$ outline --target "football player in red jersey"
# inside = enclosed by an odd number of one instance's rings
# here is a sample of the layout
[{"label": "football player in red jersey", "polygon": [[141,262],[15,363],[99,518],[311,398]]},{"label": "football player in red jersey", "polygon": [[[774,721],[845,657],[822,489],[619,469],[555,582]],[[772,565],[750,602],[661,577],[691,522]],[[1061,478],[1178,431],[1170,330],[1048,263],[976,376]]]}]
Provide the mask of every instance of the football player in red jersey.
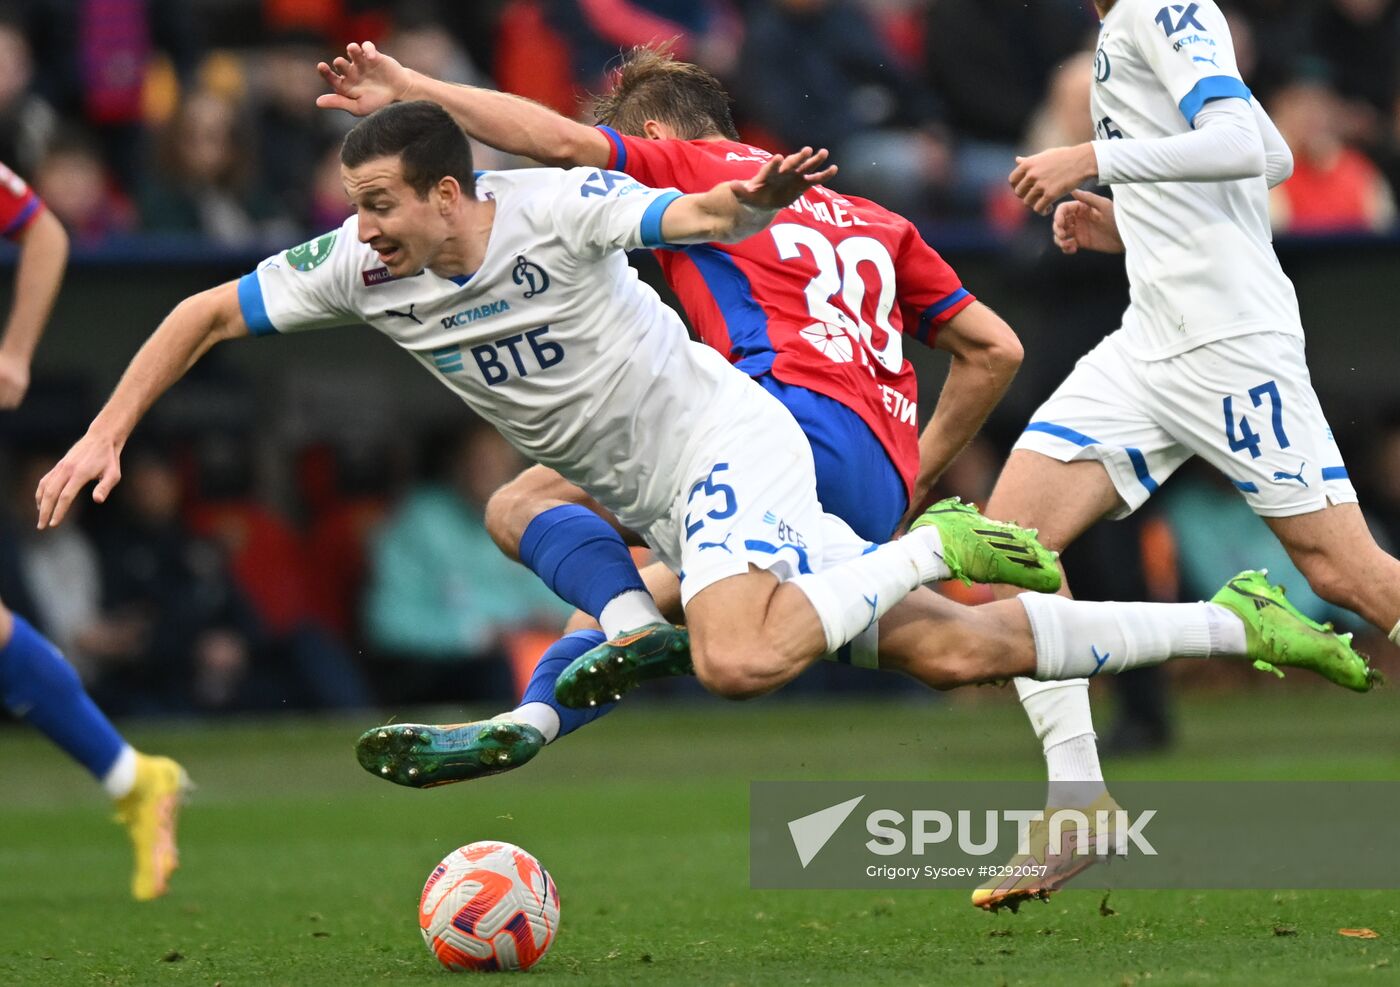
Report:
[{"label": "football player in red jersey", "polygon": [[[175,836],[178,802],[187,783],[183,769],[171,759],[139,753],[127,743],[88,696],[72,666],[55,647],[29,623],[0,603],[0,703],[44,734],[93,774],[117,803],[117,819],[126,826],[136,854],[131,889],[138,901],[163,895],[177,863]],[[13,303],[0,340],[0,409],[13,409],[21,403],[28,389],[32,356],[44,330],[65,271],[69,242],[63,227],[22,179],[0,162],[0,235],[20,246]]]}]

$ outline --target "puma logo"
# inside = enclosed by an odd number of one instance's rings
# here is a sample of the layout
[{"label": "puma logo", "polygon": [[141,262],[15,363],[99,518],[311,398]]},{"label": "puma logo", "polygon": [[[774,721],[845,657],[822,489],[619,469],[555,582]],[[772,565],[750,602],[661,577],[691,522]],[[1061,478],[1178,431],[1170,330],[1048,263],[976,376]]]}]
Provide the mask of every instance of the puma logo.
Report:
[{"label": "puma logo", "polygon": [[392,309],[386,310],[385,315],[408,319],[422,326],[422,321],[413,313],[417,303],[412,303],[406,312]]},{"label": "puma logo", "polygon": [[1282,471],[1275,471],[1272,478],[1276,482],[1280,482],[1286,480],[1294,480],[1305,487],[1309,486],[1302,474],[1306,466],[1305,462],[1300,464],[1299,472],[1293,473],[1289,473]]},{"label": "puma logo", "polygon": [[730,555],[734,554],[732,548],[727,544],[733,533],[731,530],[722,540],[718,542],[711,541],[698,544],[697,549],[702,550],[713,548],[721,549]]}]

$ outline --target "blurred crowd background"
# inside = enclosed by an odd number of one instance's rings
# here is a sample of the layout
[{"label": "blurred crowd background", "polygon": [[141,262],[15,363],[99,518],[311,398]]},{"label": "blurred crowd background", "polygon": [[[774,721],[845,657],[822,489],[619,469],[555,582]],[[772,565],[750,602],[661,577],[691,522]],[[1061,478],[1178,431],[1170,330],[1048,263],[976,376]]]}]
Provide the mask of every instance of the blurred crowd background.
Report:
[{"label": "blurred crowd background", "polygon": [[[130,233],[195,234],[226,244],[276,242],[336,225],[346,212],[337,176],[336,148],[350,118],[316,111],[316,64],[353,40],[371,39],[403,61],[443,79],[500,86],[574,115],[581,94],[597,89],[619,48],[675,36],[680,56],[701,63],[730,85],[741,133],[765,148],[829,146],[842,166],[844,185],[919,219],[972,220],[1003,230],[1023,223],[1024,213],[1005,190],[1006,162],[1017,152],[1091,139],[1093,127],[1085,111],[1096,17],[1090,0],[419,0],[391,4],[352,0],[0,0],[0,158],[30,179],[80,241],[97,241]],[[1244,77],[1267,105],[1295,152],[1298,173],[1273,199],[1277,228],[1288,233],[1383,231],[1393,228],[1400,161],[1400,5],[1392,0],[1225,0]],[[508,164],[488,153],[489,168]]]},{"label": "blurred crowd background", "polygon": [[[774,150],[825,144],[843,168],[837,185],[910,215],[978,293],[1022,330],[1029,360],[1005,408],[944,480],[940,491],[983,500],[1019,426],[1080,354],[1116,325],[1127,298],[1120,259],[1054,257],[1044,222],[1026,212],[1005,187],[1015,154],[1092,139],[1088,100],[1097,20],[1090,0],[494,0],[382,3],[362,0],[0,0],[0,157],[32,184],[74,237],[76,257],[25,408],[0,418],[0,476],[9,479],[0,531],[0,596],[65,648],[104,707],[116,714],[352,707],[510,698],[566,612],[526,570],[499,556],[481,526],[484,499],[525,464],[493,433],[385,348],[359,335],[346,344],[287,339],[256,355],[212,355],[162,403],[126,453],[125,478],[111,504],[84,510],[76,523],[38,537],[32,529],[34,483],[81,430],[139,341],[181,296],[247,270],[262,256],[338,224],[349,213],[338,177],[338,143],[354,119],[316,109],[317,63],[361,39],[436,77],[509,89],[575,116],[622,47],[675,37],[677,54],[706,66],[729,85],[744,138]],[[1330,312],[1328,350],[1311,349],[1318,384],[1378,535],[1400,546],[1400,410],[1385,407],[1394,347],[1395,204],[1400,188],[1400,2],[1391,0],[1225,0],[1243,73],[1294,149],[1296,174],[1271,200],[1286,265],[1303,276],[1305,323]],[[1199,599],[1242,567],[1292,568],[1264,527],[1220,478],[1189,467],[1139,519],[1098,530],[1066,556],[1077,593],[1097,598]],[[1163,744],[1170,735],[1163,675],[1151,672],[1124,687],[1116,738],[1123,748]],[[886,689],[890,678],[837,669],[811,676],[810,690]],[[925,420],[937,395],[938,361],[920,353]],[[1296,574],[1285,582],[1308,610],[1328,613]],[[481,168],[524,165],[480,148]],[[1216,672],[1214,680],[1243,688],[1248,677]]]}]

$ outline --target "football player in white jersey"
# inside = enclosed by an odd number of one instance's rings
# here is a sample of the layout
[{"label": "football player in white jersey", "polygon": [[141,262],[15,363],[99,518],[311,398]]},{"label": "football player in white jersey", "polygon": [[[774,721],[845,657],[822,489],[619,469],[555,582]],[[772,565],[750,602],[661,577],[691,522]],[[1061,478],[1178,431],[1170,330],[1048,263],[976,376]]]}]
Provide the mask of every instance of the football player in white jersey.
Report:
[{"label": "football player in white jersey", "polygon": [[[1267,191],[1290,176],[1293,156],[1272,122],[1240,77],[1228,25],[1215,0],[1095,0],[1102,21],[1095,61],[1091,111],[1099,139],[1018,159],[1009,181],[1028,206],[1045,215],[1054,209],[1054,240],[1067,255],[1084,249],[1125,254],[1132,298],[1121,327],[1084,358],[1034,416],[1017,443],[989,501],[988,513],[1037,527],[1046,546],[1061,551],[1097,520],[1130,515],[1186,460],[1197,454],[1223,473],[1273,530],[1319,597],[1352,610],[1400,641],[1400,564],[1378,547],[1366,527],[1343,460],[1310,382],[1296,294],[1273,253]],[[1104,799],[1085,682],[1039,683],[1017,679],[1017,688],[1045,747],[1051,778],[1091,782],[1074,790]],[[973,903],[990,908],[1055,888],[1062,879],[979,888]],[[1113,187],[1113,200],[1079,190],[1091,178]],[[1064,856],[1062,876],[1081,866],[1082,858]]]},{"label": "football player in white jersey", "polygon": [[626,264],[624,250],[650,245],[737,240],[764,228],[780,208],[831,174],[823,152],[774,157],[750,180],[723,182],[701,195],[648,188],[616,173],[591,168],[531,170],[474,177],[466,136],[437,104],[407,101],[376,111],[351,130],[342,148],[342,178],[357,211],[339,230],[265,260],[254,273],[181,302],[142,348],[86,434],[39,484],[39,527],[59,524],[74,497],[92,480],[100,502],[119,480],[119,452],[142,414],[208,348],[222,339],[368,322],[402,346],[518,448],[583,488],[679,573],[695,673],[712,692],[737,699],[778,689],[814,660],[881,626],[890,664],[937,688],[1022,674],[1053,678],[1160,662],[1172,656],[1228,656],[1305,667],[1359,692],[1371,688],[1371,672],[1346,641],[1309,623],[1254,573],[1234,579],[1214,603],[1179,605],[1078,603],[1039,593],[974,609],[959,606],[920,586],[958,571],[1005,580],[1014,571],[1053,571],[1053,559],[1023,529],[987,522],[966,506],[936,505],[899,540],[872,546],[819,508],[811,451],[795,420],[771,395],[712,350],[688,339],[682,322]]}]

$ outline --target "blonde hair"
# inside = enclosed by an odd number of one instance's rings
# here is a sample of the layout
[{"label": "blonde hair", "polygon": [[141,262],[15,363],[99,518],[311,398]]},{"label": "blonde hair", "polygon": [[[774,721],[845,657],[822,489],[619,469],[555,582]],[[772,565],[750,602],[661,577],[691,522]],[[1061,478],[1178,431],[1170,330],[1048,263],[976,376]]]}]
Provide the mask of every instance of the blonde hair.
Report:
[{"label": "blonde hair", "polygon": [[628,51],[610,74],[610,83],[606,92],[592,98],[592,113],[598,123],[610,126],[625,134],[642,137],[646,120],[665,122],[684,140],[700,139],[717,133],[732,140],[739,139],[730,110],[730,98],[717,78],[698,65],[677,60],[672,53],[673,39],[657,46],[639,45]]}]

